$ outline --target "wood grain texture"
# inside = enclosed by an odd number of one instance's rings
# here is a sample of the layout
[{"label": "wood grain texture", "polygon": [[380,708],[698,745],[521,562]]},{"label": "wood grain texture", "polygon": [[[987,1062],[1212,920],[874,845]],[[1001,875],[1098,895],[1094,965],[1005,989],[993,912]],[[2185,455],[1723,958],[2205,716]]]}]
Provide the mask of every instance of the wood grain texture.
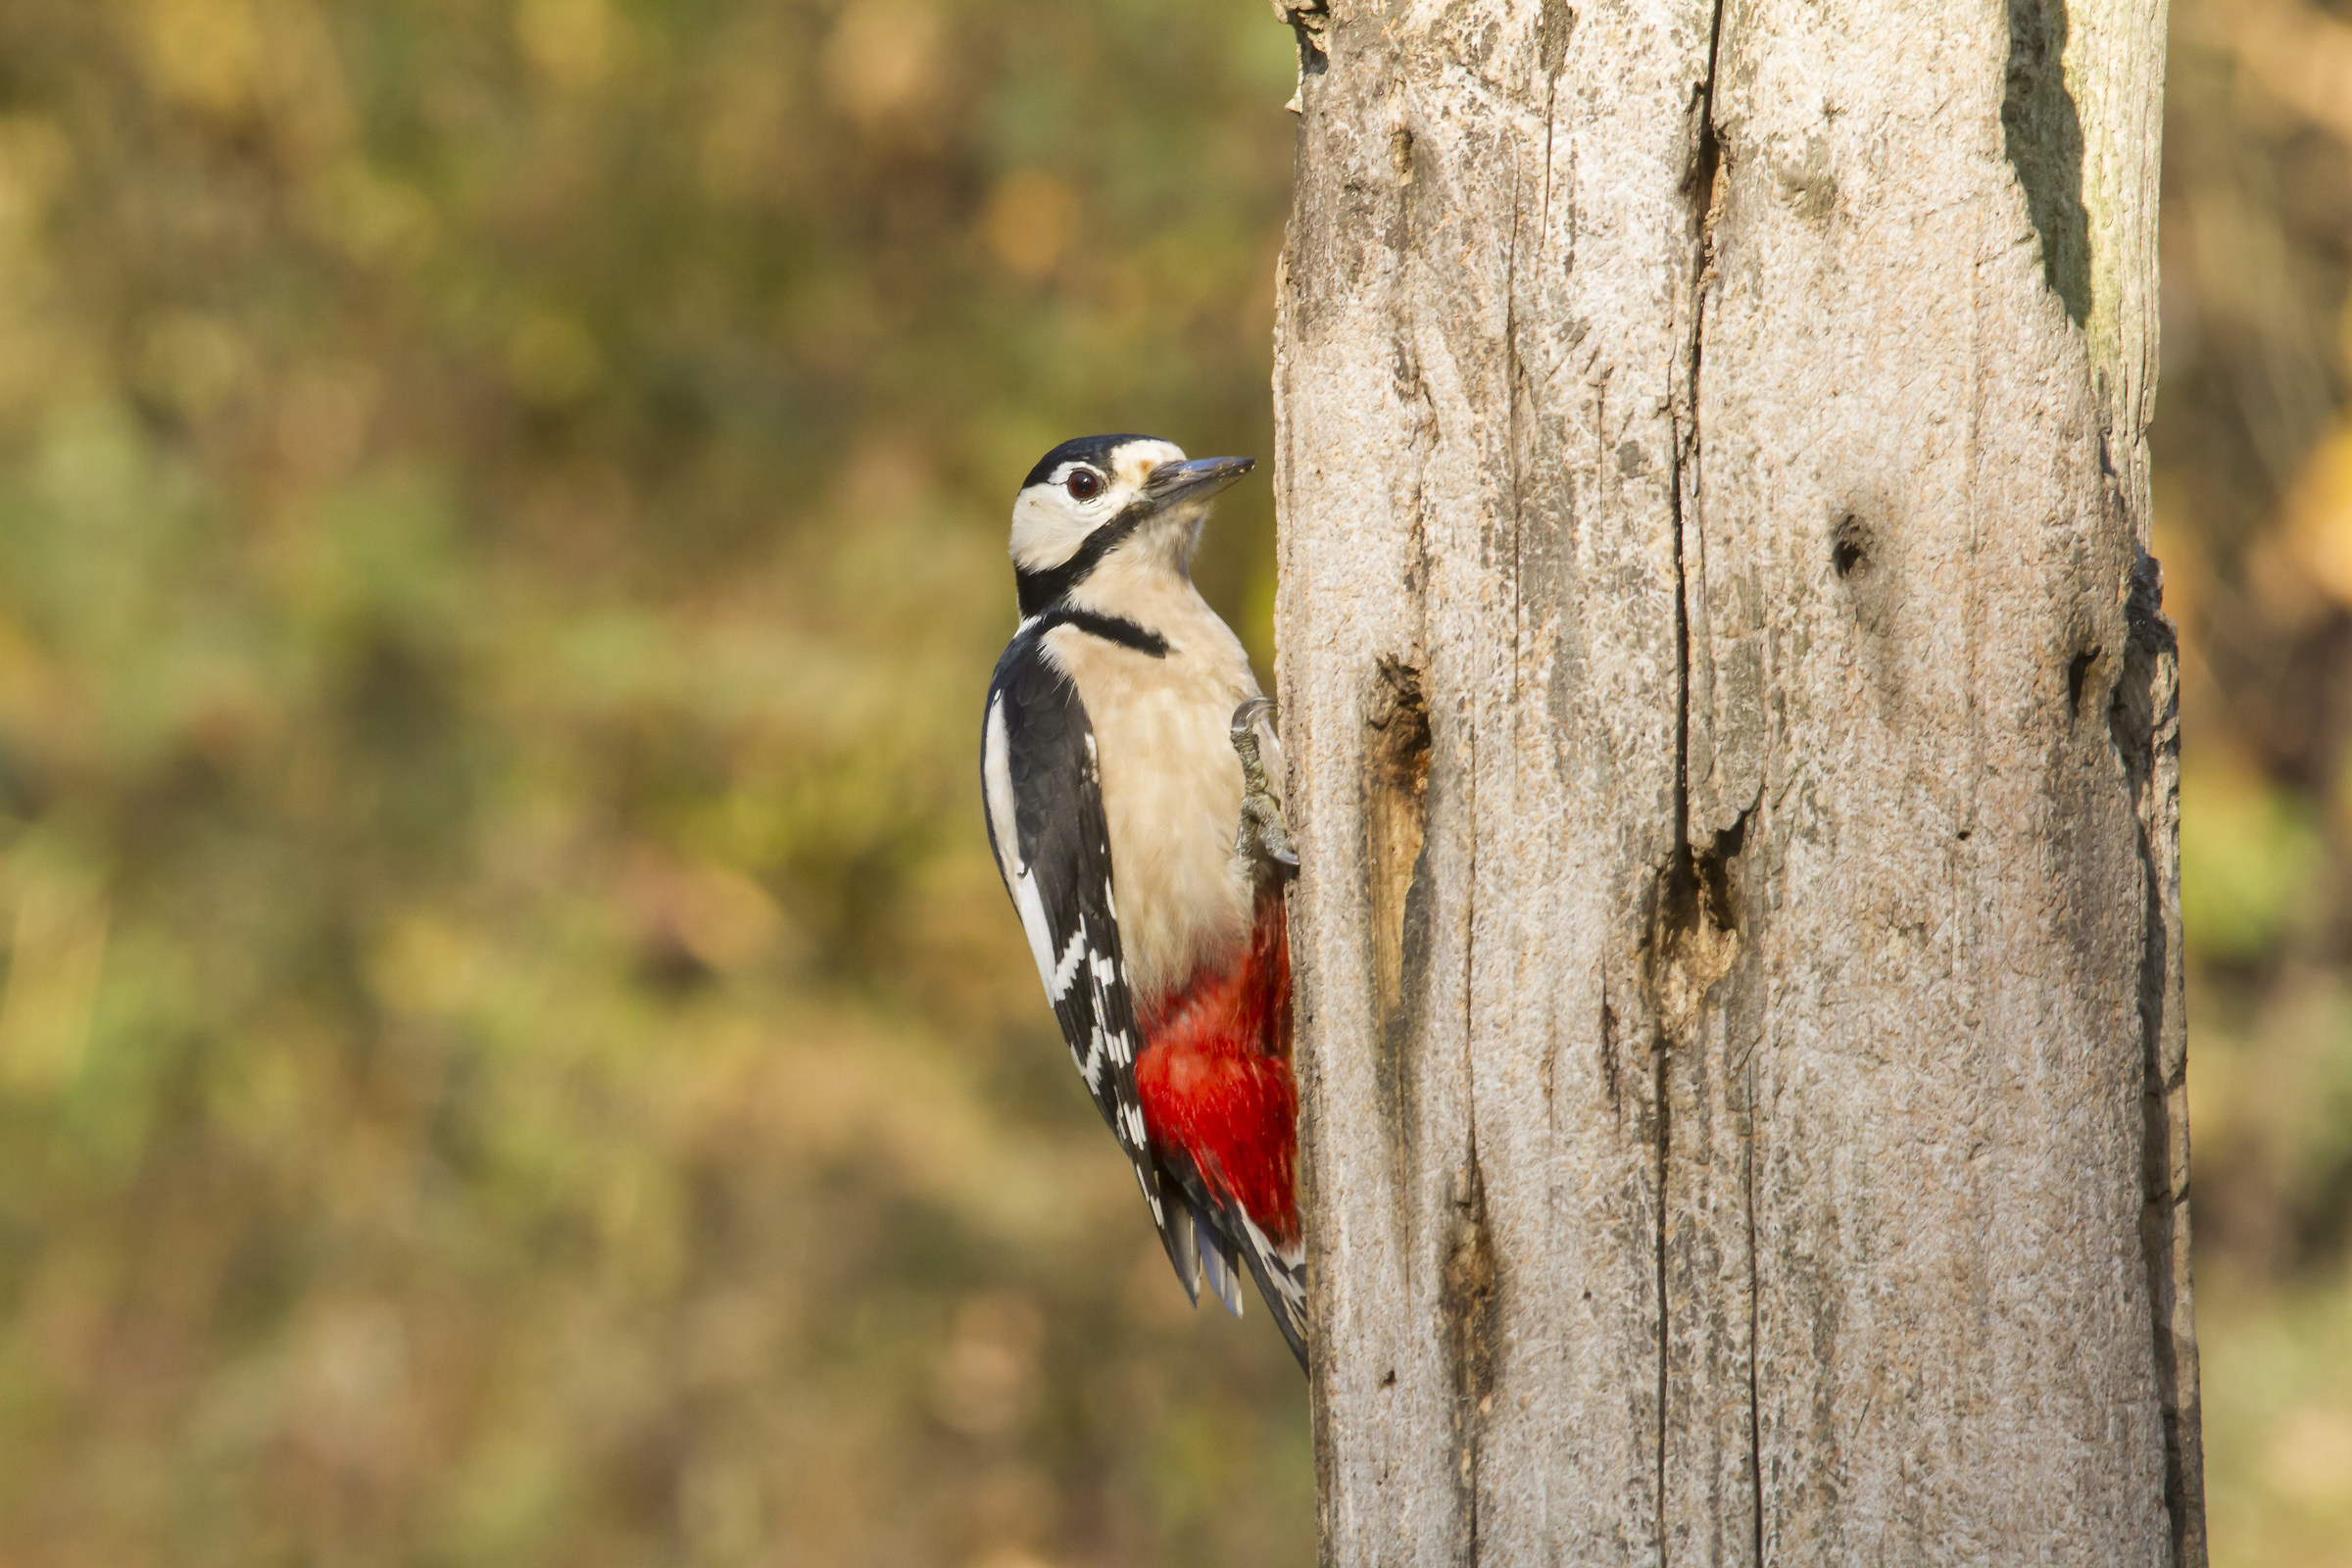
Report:
[{"label": "wood grain texture", "polygon": [[1299,171],[1277,324],[1280,683],[1303,872],[1295,908],[1323,1536],[1327,1563],[2202,1562],[2181,1107],[2172,643],[2145,550],[2162,10],[2141,0],[2037,0],[1917,11],[1870,0],[1338,3],[1280,7],[1301,34]]}]

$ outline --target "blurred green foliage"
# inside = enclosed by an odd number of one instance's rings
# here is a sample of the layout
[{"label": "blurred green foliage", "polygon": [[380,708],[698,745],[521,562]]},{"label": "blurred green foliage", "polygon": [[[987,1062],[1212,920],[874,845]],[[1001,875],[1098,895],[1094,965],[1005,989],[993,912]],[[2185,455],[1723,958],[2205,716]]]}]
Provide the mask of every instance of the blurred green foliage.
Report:
[{"label": "blurred green foliage", "polygon": [[[1289,179],[1289,36],[1252,5],[662,0],[16,0],[0,10],[0,1561],[19,1563],[1290,1563],[1312,1553],[1303,1388],[1272,1327],[1190,1313],[1067,1067],[980,835],[971,783],[980,692],[1013,615],[1003,533],[1011,484],[1054,440],[1104,426],[1162,431],[1203,451],[1266,452],[1271,275]],[[1203,576],[1237,616],[1265,594],[1270,508],[1262,485],[1226,508]]]},{"label": "blurred green foliage", "polygon": [[[1012,612],[1001,542],[1010,483],[1054,439],[1108,427],[1264,456],[1273,263],[1289,181],[1291,41],[1250,0],[11,0],[0,8],[0,1561],[12,1564],[1236,1564],[1307,1562],[1314,1519],[1303,1391],[1272,1327],[1188,1311],[1054,1040],[980,835],[970,781],[976,705]],[[2352,1529],[2352,12],[2285,0],[2181,0],[2168,123],[2158,544],[2184,637],[2184,900],[2191,972],[2198,1243],[2217,1564],[2336,1563]],[[1201,577],[1264,662],[1271,511],[1261,484],[1223,508]]]},{"label": "blurred green foliage", "polygon": [[2157,426],[2157,551],[2165,564],[2168,604],[2183,632],[2182,901],[2189,991],[2192,1190],[2213,1562],[2220,1568],[2329,1568],[2352,1559],[2352,8],[2337,0],[2186,0],[2173,8],[2162,219],[2164,361]]}]

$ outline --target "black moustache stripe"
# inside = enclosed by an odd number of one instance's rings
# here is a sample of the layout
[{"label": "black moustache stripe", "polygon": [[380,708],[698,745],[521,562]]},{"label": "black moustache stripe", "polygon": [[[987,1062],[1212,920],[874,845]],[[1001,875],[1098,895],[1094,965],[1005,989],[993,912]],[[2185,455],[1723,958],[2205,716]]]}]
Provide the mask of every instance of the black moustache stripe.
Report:
[{"label": "black moustache stripe", "polygon": [[1140,499],[1089,535],[1069,560],[1057,566],[1043,570],[1015,570],[1020,614],[1025,618],[1044,612],[1089,576],[1106,555],[1143,525],[1153,514],[1153,506]]}]

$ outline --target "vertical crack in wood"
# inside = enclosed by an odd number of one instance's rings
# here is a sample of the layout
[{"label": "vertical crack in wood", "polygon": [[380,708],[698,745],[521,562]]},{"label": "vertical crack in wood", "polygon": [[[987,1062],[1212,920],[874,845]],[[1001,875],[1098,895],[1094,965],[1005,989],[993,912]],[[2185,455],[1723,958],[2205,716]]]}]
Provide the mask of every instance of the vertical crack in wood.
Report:
[{"label": "vertical crack in wood", "polygon": [[1758,1356],[1758,1334],[1760,1318],[1760,1271],[1757,1253],[1755,1199],[1756,1173],[1754,1069],[1752,1052],[1740,1070],[1749,1080],[1741,1095],[1746,1110],[1742,1152],[1742,1184],[1745,1212],[1745,1243],[1748,1260],[1748,1331],[1749,1478],[1751,1493],[1751,1563],[1757,1568],[1764,1565],[1764,1518]]},{"label": "vertical crack in wood", "polygon": [[1670,1183],[1671,1093],[1669,1066],[1674,1040],[1665,1022],[1664,995],[1671,981],[1662,973],[1669,966],[1673,928],[1681,922],[1693,879],[1688,841],[1690,654],[1683,507],[1685,440],[1677,438],[1672,478],[1676,587],[1675,615],[1677,693],[1673,840],[1661,897],[1656,900],[1648,950],[1647,986],[1653,1021],[1652,1055],[1657,1220],[1655,1254],[1657,1327],[1656,1449],[1656,1531],[1660,1567],[1667,1561],[1670,1305],[1668,1256],[1671,1226]]},{"label": "vertical crack in wood", "polygon": [[1479,1465],[1482,1430],[1495,1381],[1500,1310],[1497,1262],[1490,1226],[1484,1179],[1472,1125],[1466,1174],[1457,1178],[1452,1228],[1442,1282],[1442,1298],[1453,1396],[1459,1515],[1464,1521],[1462,1563],[1475,1565],[1480,1561]]},{"label": "vertical crack in wood", "polygon": [[1511,697],[1517,702],[1523,670],[1522,647],[1525,613],[1521,555],[1525,494],[1525,468],[1522,461],[1523,429],[1520,416],[1524,363],[1520,348],[1517,308],[1517,265],[1522,210],[1518,201],[1519,187],[1515,172],[1511,194],[1512,224],[1505,259],[1504,289],[1504,441],[1510,493],[1509,525],[1510,662]]},{"label": "vertical crack in wood", "polygon": [[1410,1162],[1419,1139],[1417,1092],[1411,1063],[1425,985],[1430,944],[1428,880],[1425,849],[1432,735],[1422,672],[1415,666],[1392,657],[1379,662],[1366,712],[1364,801],[1365,859],[1371,933],[1373,997],[1377,1024],[1375,1083],[1382,1100],[1381,1117],[1399,1201],[1411,1191]]},{"label": "vertical crack in wood", "polygon": [[1462,1295],[1448,1295],[1448,1318],[1464,1350],[1463,1373],[1476,1373],[1476,1380],[1457,1379],[1455,1407],[1458,1425],[1458,1455],[1465,1493],[1465,1565],[1475,1568],[1479,1561],[1479,1464],[1487,1399],[1494,1384],[1493,1353],[1499,1335],[1494,1255],[1488,1223],[1483,1176],[1477,1152],[1476,1077],[1472,1056],[1475,1034],[1475,968],[1478,926],[1478,730],[1475,723],[1465,726],[1464,808],[1470,828],[1463,881],[1461,990],[1462,1080],[1470,1112],[1465,1139],[1468,1170],[1456,1204],[1466,1210],[1467,1244],[1474,1249]]},{"label": "vertical crack in wood", "polygon": [[1571,6],[1555,0],[1547,0],[1541,12],[1538,66],[1544,78],[1545,92],[1544,112],[1544,189],[1538,233],[1548,235],[1552,180],[1552,154],[1556,131],[1556,86],[1577,19]]},{"label": "vertical crack in wood", "polygon": [[2176,867],[2170,849],[2175,828],[2178,744],[2178,635],[2162,609],[2160,569],[2144,553],[2135,562],[2127,603],[2128,645],[2108,713],[2111,738],[2132,794],[2144,893],[2142,954],[2136,993],[2143,1049],[2143,1206],[2140,1238],[2155,1346],[2155,1364],[2165,1447],[2165,1495],[2175,1568],[2197,1568],[2205,1559],[2202,1465],[2195,1345],[2181,1330],[2180,1315],[2187,1269],[2185,1062],[2177,974]]},{"label": "vertical crack in wood", "polygon": [[1671,1043],[1661,1026],[1653,1033],[1653,1093],[1655,1108],[1655,1177],[1658,1210],[1654,1283],[1658,1317],[1657,1335],[1656,1424],[1657,1462],[1655,1537],[1661,1568],[1667,1562],[1668,1515],[1669,1344],[1671,1316],[1668,1292],[1668,1235],[1669,1227],[1668,1185],[1671,1110],[1668,1071]]},{"label": "vertical crack in wood", "polygon": [[[1733,927],[1728,866],[1743,845],[1746,813],[1700,858],[1691,846],[1690,772],[1693,628],[1690,530],[1699,523],[1697,497],[1701,458],[1699,418],[1705,295],[1711,273],[1720,190],[1721,150],[1713,116],[1725,0],[1713,0],[1705,73],[1692,97],[1693,150],[1685,191],[1690,205],[1692,240],[1684,383],[1680,390],[1670,490],[1674,538],[1677,706],[1673,841],[1650,955],[1663,983],[1653,987],[1657,1023],[1654,1083],[1657,1110],[1656,1132],[1658,1370],[1656,1535],[1660,1568],[1669,1561],[1671,1297],[1670,1286],[1672,1116],[1670,1071],[1675,1049],[1697,1039],[1705,993],[1728,972],[1733,949],[1718,936]],[[1742,1163],[1748,1209],[1751,1333],[1748,1341],[1750,1473],[1760,1468],[1755,1381],[1752,1157]],[[1760,1563],[1761,1501],[1752,1522]]]}]

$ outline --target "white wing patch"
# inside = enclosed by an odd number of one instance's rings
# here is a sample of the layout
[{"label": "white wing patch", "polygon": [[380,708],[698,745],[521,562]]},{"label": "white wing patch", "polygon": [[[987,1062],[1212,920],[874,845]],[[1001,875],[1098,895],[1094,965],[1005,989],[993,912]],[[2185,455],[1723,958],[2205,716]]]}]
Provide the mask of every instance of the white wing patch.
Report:
[{"label": "white wing patch", "polygon": [[1000,694],[990,702],[984,735],[983,779],[985,800],[1001,863],[1008,873],[1026,870],[1020,859],[1004,696]]},{"label": "white wing patch", "polygon": [[1013,899],[1025,932],[1029,939],[1042,981],[1052,994],[1054,967],[1051,956],[1051,936],[1041,898],[1037,890],[1033,873],[1027,870],[1014,872],[1011,878]]},{"label": "white wing patch", "polygon": [[1048,991],[1053,1001],[1058,1003],[1066,996],[1070,985],[1075,976],[1086,944],[1086,926],[1082,915],[1059,961],[1046,978]]},{"label": "white wing patch", "polygon": [[984,792],[1001,865],[1048,995],[1057,1000],[1067,991],[1067,979],[1056,987],[1050,927],[1032,869],[1021,862],[1009,763],[1009,749],[1004,712],[1004,700],[1000,695],[990,706],[984,740]]},{"label": "white wing patch", "polygon": [[[1107,1030],[1102,1020],[1110,1014],[1109,994],[1117,979],[1117,966],[1107,955],[1090,948],[1085,955],[1095,1001],[1093,1015],[1095,1020],[1085,1055],[1079,1058],[1073,1046],[1073,1056],[1090,1091],[1099,1097],[1105,1054],[1124,1066],[1131,1060],[1131,1049],[1124,1031]],[[1141,1150],[1146,1146],[1140,1134],[1126,1140],[1129,1150]],[[1140,1129],[1140,1110],[1130,1101],[1120,1106],[1122,1112],[1134,1109]],[[1124,1134],[1124,1123],[1118,1128]]]}]

